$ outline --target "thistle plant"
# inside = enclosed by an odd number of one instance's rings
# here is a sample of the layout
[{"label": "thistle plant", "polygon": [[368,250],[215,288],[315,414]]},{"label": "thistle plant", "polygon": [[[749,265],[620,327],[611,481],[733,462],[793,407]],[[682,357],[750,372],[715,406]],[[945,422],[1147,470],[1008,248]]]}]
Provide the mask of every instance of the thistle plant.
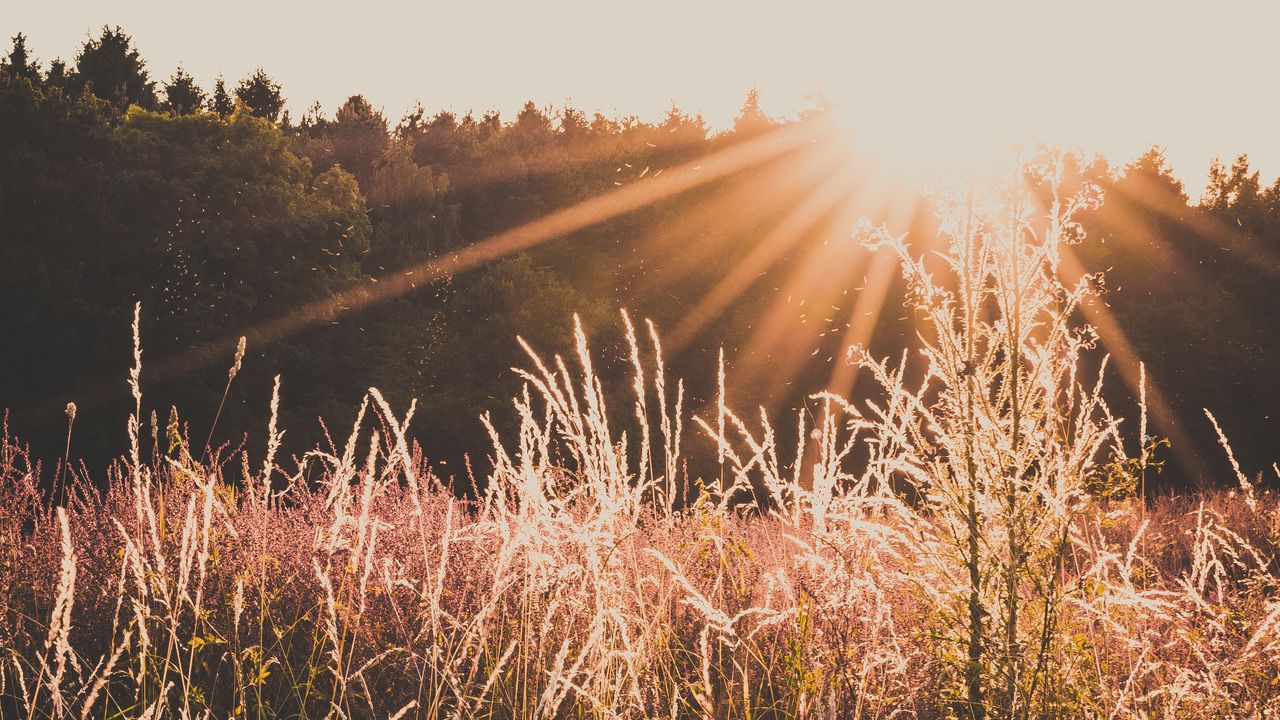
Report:
[{"label": "thistle plant", "polygon": [[[942,589],[955,600],[941,613],[944,629],[963,654],[948,660],[958,681],[953,710],[964,718],[1023,718],[1043,712],[1056,694],[1059,610],[1067,584],[1063,574],[1074,520],[1086,501],[1086,480],[1107,453],[1124,455],[1117,425],[1101,395],[1105,358],[1095,381],[1079,377],[1082,355],[1094,346],[1094,334],[1074,320],[1091,287],[1088,277],[1064,284],[1058,262],[1080,235],[1072,217],[1099,202],[1096,189],[1087,186],[1071,197],[1061,197],[1062,165],[1060,157],[1039,165],[1015,167],[1009,179],[983,195],[971,190],[939,197],[940,233],[932,258],[916,254],[907,243],[883,230],[865,229],[868,244],[886,244],[898,253],[921,326],[918,343],[926,371],[918,388],[909,392],[883,380],[892,377],[888,367],[863,356],[862,361],[908,411],[891,428],[894,461],[924,502],[922,519],[932,526],[941,555],[940,577],[962,568],[962,577]],[[940,259],[942,281],[930,266],[930,259]]]}]

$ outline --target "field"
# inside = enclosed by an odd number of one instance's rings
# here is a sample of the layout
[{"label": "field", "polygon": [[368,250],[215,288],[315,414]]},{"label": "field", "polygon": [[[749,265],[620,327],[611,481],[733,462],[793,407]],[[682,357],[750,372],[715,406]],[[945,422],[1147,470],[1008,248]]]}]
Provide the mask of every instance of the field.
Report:
[{"label": "field", "polygon": [[[513,401],[519,431],[505,436],[491,427],[493,470],[468,498],[433,475],[406,429],[414,406],[399,414],[377,389],[368,391],[355,426],[286,469],[278,458],[277,385],[266,457],[212,461],[178,427],[142,417],[142,347],[135,320],[131,444],[104,485],[63,468],[43,472],[6,430],[0,466],[0,714],[5,717],[706,718],[1266,718],[1280,714],[1280,501],[1234,468],[1233,490],[1150,498],[1144,483],[1158,470],[1161,441],[1148,437],[1144,383],[1140,416],[1122,422],[1102,398],[1108,367],[1081,317],[1095,290],[1088,278],[1066,283],[1059,268],[1080,238],[1072,216],[1101,200],[1088,190],[1066,198],[1053,193],[1062,168],[1031,167],[1048,195],[1015,186],[939,198],[941,235],[922,249],[869,225],[858,232],[863,243],[898,255],[921,329],[918,352],[884,360],[852,347],[848,360],[878,392],[864,404],[817,392],[810,412],[776,426],[762,413],[735,411],[723,387],[711,412],[687,414],[682,383],[666,375],[658,330],[624,316],[633,382],[631,397],[606,397],[581,323],[573,356],[547,358],[529,346],[525,391]],[[694,452],[715,458],[719,476],[689,476],[684,459]],[[1230,474],[1235,463],[1225,437],[1217,467]]]}]

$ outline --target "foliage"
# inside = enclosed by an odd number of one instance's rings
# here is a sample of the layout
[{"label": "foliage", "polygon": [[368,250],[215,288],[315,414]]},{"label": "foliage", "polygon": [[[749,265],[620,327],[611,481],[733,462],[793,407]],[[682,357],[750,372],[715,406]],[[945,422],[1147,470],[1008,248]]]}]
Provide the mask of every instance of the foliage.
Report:
[{"label": "foliage", "polygon": [[[1091,384],[1079,376],[1080,359],[1096,340],[1090,327],[1073,327],[1072,317],[1091,292],[1088,277],[1069,287],[1059,279],[1059,258],[1078,233],[1077,214],[1098,204],[1097,190],[1087,186],[1070,196],[1061,195],[1063,165],[1060,157],[1044,165],[1014,168],[1011,183],[996,185],[990,197],[969,195],[941,199],[941,279],[888,230],[871,231],[869,242],[890,244],[899,254],[917,313],[922,316],[921,353],[928,367],[919,390],[907,391],[902,385],[905,370],[860,358],[885,387],[891,414],[870,425],[878,449],[871,462],[894,468],[923,500],[940,532],[935,540],[947,567],[964,569],[966,580],[944,590],[943,646],[956,648],[950,659],[956,715],[969,718],[1026,718],[1059,704],[1061,672],[1057,647],[1059,614],[1064,598],[1061,567],[1067,560],[1069,533],[1094,468],[1119,440],[1101,394],[1102,378]],[[1046,212],[1039,210],[1023,183],[1025,174],[1039,175],[1051,190]]]},{"label": "foliage", "polygon": [[13,76],[39,82],[40,78],[40,72],[38,66],[38,62],[31,58],[26,47],[26,38],[24,34],[19,33],[12,38],[12,46],[9,54],[0,61],[0,72]]},{"label": "foliage", "polygon": [[[204,106],[223,121],[193,121],[202,92],[195,78],[176,70],[158,94],[170,117],[141,121],[126,106],[156,107],[155,91],[137,47],[119,27],[87,40],[76,63],[40,65],[20,34],[1,66],[0,212],[3,297],[13,319],[0,379],[0,400],[41,458],[62,457],[62,409],[70,399],[81,403],[81,426],[73,452],[100,471],[120,443],[119,339],[102,330],[125,320],[135,299],[145,299],[159,360],[209,342],[199,362],[207,372],[153,392],[162,415],[171,404],[190,407],[194,433],[204,434],[223,386],[211,365],[252,322],[266,322],[334,292],[379,282],[582,202],[630,188],[795,124],[763,113],[758,93],[748,94],[732,130],[717,133],[674,106],[657,123],[527,103],[513,118],[417,108],[393,124],[363,96],[355,93],[327,120],[319,107],[295,127],[279,124],[272,139],[234,118],[236,95],[265,120],[283,116],[283,89],[261,68],[232,88],[216,78]],[[1268,379],[1280,371],[1280,337],[1269,313],[1280,276],[1272,249],[1280,232],[1280,185],[1266,185],[1244,158],[1215,170],[1202,202],[1192,202],[1157,150],[1124,167],[1068,159],[1065,179],[1100,186],[1110,202],[1079,217],[1093,241],[1076,251],[1085,272],[1104,274],[1106,304],[1185,428],[1172,451],[1213,457],[1216,437],[1198,408],[1213,406],[1250,474],[1267,467],[1280,438],[1279,395]],[[526,314],[513,332],[567,341],[562,319],[578,309],[627,305],[674,328],[748,257],[768,257],[712,320],[714,332],[695,333],[672,350],[671,364],[689,379],[691,402],[706,404],[716,391],[707,367],[719,344],[738,351],[740,398],[775,411],[809,404],[801,388],[823,383],[843,349],[841,326],[853,320],[868,253],[850,252],[826,264],[825,278],[851,293],[833,302],[828,326],[815,331],[817,317],[788,317],[772,335],[795,339],[790,350],[758,341],[761,319],[776,320],[781,290],[812,309],[819,300],[811,282],[798,282],[815,248],[846,244],[848,225],[808,210],[816,227],[780,250],[775,237],[796,222],[787,218],[830,176],[838,153],[796,151],[527,250],[533,267],[574,291],[555,312]],[[463,301],[504,271],[493,266],[423,288],[375,310],[319,321],[304,336],[255,345],[244,385],[263,393],[284,363],[311,382],[344,391],[293,396],[286,453],[303,452],[323,436],[317,416],[355,413],[354,378],[424,400],[414,429],[453,439],[436,444],[437,456],[459,468],[483,432],[452,414],[518,392],[507,369],[518,359],[502,334],[470,333],[473,310]],[[439,345],[442,337],[470,337],[471,349],[496,367],[499,386],[453,384],[449,378],[470,366]],[[251,439],[267,418],[242,395],[231,398],[214,445]],[[915,343],[910,317],[886,313],[868,343],[878,355],[894,355]],[[1179,460],[1162,472],[1159,490],[1193,486],[1207,479]],[[1133,410],[1133,391],[1115,382],[1104,391],[1111,408]],[[357,254],[327,255],[346,229],[361,238]],[[888,308],[903,304],[905,280],[889,286]],[[929,212],[919,212],[912,232],[932,234]],[[316,185],[334,188],[340,201],[324,207]],[[228,174],[221,187],[203,177],[211,167]],[[210,264],[198,274],[174,276],[196,261]],[[171,292],[181,311],[166,309],[159,293]],[[603,373],[615,386],[626,382],[613,366]],[[245,234],[245,257],[227,257]],[[336,165],[357,184],[327,174]]]},{"label": "foliage", "polygon": [[224,78],[220,77],[215,80],[214,90],[208,101],[208,110],[222,117],[227,117],[234,111],[235,107],[230,95],[227,90]]},{"label": "foliage", "polygon": [[177,115],[188,115],[203,110],[206,100],[205,94],[190,75],[180,67],[164,85],[165,100],[162,104],[162,108]]},{"label": "foliage", "polygon": [[[952,638],[942,633],[969,581],[950,551],[955,519],[945,500],[917,504],[895,489],[903,476],[941,479],[922,463],[913,424],[930,408],[894,374],[880,375],[888,401],[859,408],[826,394],[812,434],[801,418],[796,463],[784,463],[767,419],[754,431],[724,404],[698,423],[726,465],[722,480],[693,483],[683,471],[683,387],[670,384],[652,324],[644,342],[624,315],[633,382],[631,418],[612,421],[582,326],[575,324],[576,358],[545,359],[528,348],[527,390],[514,400],[518,424],[511,434],[494,433],[495,468],[480,497],[465,503],[443,489],[405,433],[415,407],[398,416],[377,390],[368,391],[348,439],[318,447],[288,471],[274,461],[275,443],[236,470],[191,461],[175,415],[164,454],[141,431],[140,350],[136,318],[130,448],[105,492],[76,477],[66,507],[47,505],[29,458],[6,433],[0,466],[0,710],[17,718],[141,714],[147,717],[715,717],[955,717]],[[1017,704],[994,689],[981,707],[991,715],[1105,718],[1265,716],[1277,710],[1275,667],[1280,666],[1280,577],[1268,559],[1280,548],[1276,498],[1245,493],[1108,508],[1080,495],[1075,507],[1044,507],[1065,535],[1071,562],[1049,581],[1057,593],[1047,677]],[[993,623],[999,620],[1001,533],[983,553],[992,576],[982,595]],[[983,659],[998,680],[1009,658],[996,639]],[[1024,613],[1015,628],[1040,638],[1043,618]],[[1069,442],[1027,437],[1028,446],[1071,453]],[[999,523],[998,497],[984,503],[982,524]],[[1045,590],[1030,573],[1022,578],[1028,601]],[[959,448],[966,440],[929,431],[929,441]],[[1052,485],[1048,475],[1027,480],[1026,491]],[[851,462],[858,447],[871,450],[872,463]],[[280,399],[278,383],[271,401],[273,438]],[[733,500],[754,495],[754,509]]]},{"label": "foliage", "polygon": [[274,122],[279,118],[284,106],[284,99],[281,93],[281,86],[272,80],[262,68],[258,68],[253,74],[241,80],[235,90],[236,99],[246,105],[254,116]]},{"label": "foliage", "polygon": [[139,52],[132,44],[132,38],[119,27],[104,26],[100,36],[85,43],[76,58],[76,71],[73,88],[84,88],[111,104],[118,112],[123,112],[131,105],[137,105],[149,109],[154,108],[156,101],[154,87]]}]

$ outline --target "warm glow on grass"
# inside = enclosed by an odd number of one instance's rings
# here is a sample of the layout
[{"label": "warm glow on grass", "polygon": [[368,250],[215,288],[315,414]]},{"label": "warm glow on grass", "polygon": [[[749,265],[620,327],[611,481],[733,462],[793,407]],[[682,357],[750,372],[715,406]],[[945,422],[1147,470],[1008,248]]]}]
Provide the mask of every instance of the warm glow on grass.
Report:
[{"label": "warm glow on grass", "polygon": [[[625,7],[599,3],[355,5],[344,14],[233,0],[194,9],[179,33],[168,7],[110,16],[159,49],[149,67],[123,29],[107,27],[45,70],[18,34],[0,64],[0,228],[0,294],[7,358],[0,376],[0,720],[124,719],[777,720],[1280,719],[1280,463],[1256,469],[1280,441],[1272,416],[1280,334],[1271,327],[1280,286],[1280,186],[1259,178],[1280,168],[1276,92],[1240,69],[1276,67],[1280,15],[1109,4],[736,3],[659,0]],[[7,395],[51,411],[55,462],[6,411]],[[1166,158],[1190,178],[1234,141],[1262,152],[1212,169],[1203,200],[1171,174]],[[16,20],[39,37],[42,19],[99,18],[70,0],[53,13],[29,1]],[[267,64],[231,90],[214,58]],[[338,110],[308,82],[351,94]]]},{"label": "warm glow on grass", "polygon": [[[1275,716],[1280,658],[1276,500],[1245,477],[1212,415],[1238,487],[1191,503],[1140,497],[1149,446],[1129,456],[1125,440],[1146,427],[1146,389],[1136,428],[1122,423],[1101,395],[1107,370],[1080,364],[1091,338],[1076,311],[1093,296],[1063,245],[1073,214],[1094,201],[1092,188],[1039,205],[1019,173],[1006,173],[1004,186],[932,198],[939,232],[912,245],[893,225],[912,223],[918,205],[905,196],[868,193],[849,166],[831,175],[773,229],[760,252],[702,301],[706,318],[779,248],[816,236],[786,288],[832,304],[848,273],[868,272],[845,343],[868,338],[894,274],[910,287],[907,306],[920,319],[918,352],[895,359],[850,353],[870,392],[857,401],[820,390],[783,426],[767,412],[736,411],[721,356],[715,401],[696,411],[687,407],[684,383],[668,373],[658,329],[621,314],[631,383],[608,398],[587,333],[576,316],[571,352],[548,358],[525,342],[524,388],[507,410],[517,421],[500,432],[485,414],[494,465],[472,498],[459,499],[435,479],[407,432],[416,404],[399,416],[378,389],[367,390],[347,440],[287,462],[277,456],[280,382],[273,391],[265,462],[234,471],[193,458],[179,428],[171,429],[169,451],[142,435],[142,337],[135,305],[129,448],[104,494],[71,472],[64,507],[45,506],[37,466],[5,432],[0,443],[0,710],[5,717],[242,717],[671,718],[1109,717],[1119,720]],[[772,380],[784,378],[812,341],[771,327],[784,304],[776,305],[752,344],[785,340]],[[863,209],[885,218],[852,241],[841,230]],[[688,463],[700,460],[719,474],[693,476]],[[228,376],[228,388],[241,366],[242,344]],[[831,380],[847,390],[851,374]]]}]

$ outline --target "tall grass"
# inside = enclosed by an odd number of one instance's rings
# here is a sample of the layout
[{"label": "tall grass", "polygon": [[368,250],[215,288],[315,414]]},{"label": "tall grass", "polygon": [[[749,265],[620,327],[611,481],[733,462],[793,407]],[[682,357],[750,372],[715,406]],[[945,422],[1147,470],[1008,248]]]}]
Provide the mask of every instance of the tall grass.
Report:
[{"label": "tall grass", "polygon": [[[134,414],[127,420],[131,446],[100,492],[74,472],[59,507],[39,492],[40,471],[6,430],[0,450],[0,716],[19,718],[215,717],[506,718],[1275,717],[1280,711],[1280,503],[1240,475],[1239,491],[1141,504],[1132,491],[1148,466],[1147,445],[1128,458],[1121,424],[1101,398],[1102,376],[1081,376],[1094,337],[1074,319],[1090,284],[1063,285],[1056,271],[1058,252],[1078,234],[1070,216],[1097,198],[1031,194],[1018,178],[991,195],[941,197],[942,232],[926,255],[880,229],[863,228],[862,240],[897,250],[921,323],[920,352],[891,361],[851,352],[878,387],[873,400],[858,404],[823,392],[784,436],[767,416],[735,413],[725,392],[722,355],[716,404],[700,417],[686,415],[683,385],[667,377],[657,331],[647,323],[642,334],[624,313],[634,394],[611,412],[580,324],[573,358],[546,357],[529,348],[524,390],[512,401],[518,429],[504,438],[491,423],[493,469],[479,498],[460,501],[432,475],[406,431],[416,406],[401,413],[371,388],[347,439],[311,451],[289,470],[277,463],[279,378],[273,391],[266,457],[243,457],[237,474],[192,458],[185,439],[143,455],[141,346],[135,318]],[[687,477],[684,452],[716,452],[718,477]],[[1040,168],[1044,187],[1056,187],[1055,167]]]}]

